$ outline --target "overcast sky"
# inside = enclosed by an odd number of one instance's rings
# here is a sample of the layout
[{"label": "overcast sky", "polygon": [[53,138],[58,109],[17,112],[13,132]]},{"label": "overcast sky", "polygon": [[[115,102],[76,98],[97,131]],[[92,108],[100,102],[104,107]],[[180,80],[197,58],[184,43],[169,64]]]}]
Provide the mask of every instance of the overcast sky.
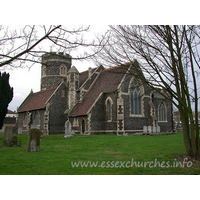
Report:
[{"label": "overcast sky", "polygon": [[[27,97],[31,90],[33,90],[33,92],[37,92],[40,91],[41,68],[41,64],[34,64],[32,68],[19,68],[11,70],[6,70],[4,71],[9,72],[10,76],[10,84],[14,89],[14,95],[13,99],[9,105],[8,109],[13,110],[11,111],[16,111],[17,109],[25,99]],[[75,66],[78,70],[80,72],[87,70],[88,70],[89,67],[94,68],[96,67],[95,63],[87,61],[78,61],[72,60],[72,66]],[[105,31],[107,27],[107,25],[92,25],[91,28],[92,33],[101,33]]]},{"label": "overcast sky", "polygon": [[[14,88],[14,95],[13,99],[10,103],[8,109],[13,110],[11,111],[16,111],[17,109],[25,99],[27,97],[31,90],[33,90],[33,92],[37,92],[40,91],[41,68],[41,64],[34,64],[30,69],[28,68],[19,68],[11,70],[1,70],[4,71],[9,72],[10,76],[10,86]],[[96,66],[93,62],[72,60],[72,66],[75,66],[78,70],[80,72],[87,70],[90,67],[95,68]],[[107,27],[107,25],[103,25],[99,26],[93,24],[90,28],[92,33],[102,33]]]}]

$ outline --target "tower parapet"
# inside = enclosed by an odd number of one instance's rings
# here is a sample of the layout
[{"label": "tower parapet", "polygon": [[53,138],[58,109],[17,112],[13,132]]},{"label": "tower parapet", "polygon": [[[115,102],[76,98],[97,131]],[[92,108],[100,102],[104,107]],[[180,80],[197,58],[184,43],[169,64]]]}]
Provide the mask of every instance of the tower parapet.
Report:
[{"label": "tower parapet", "polygon": [[57,53],[55,52],[52,52],[48,53],[44,53],[46,54],[42,55],[41,78],[41,90],[44,90],[53,87],[59,82],[60,82],[62,78],[67,76],[67,72],[70,70],[71,66],[71,58],[72,58],[69,54],[65,54],[62,52]]}]

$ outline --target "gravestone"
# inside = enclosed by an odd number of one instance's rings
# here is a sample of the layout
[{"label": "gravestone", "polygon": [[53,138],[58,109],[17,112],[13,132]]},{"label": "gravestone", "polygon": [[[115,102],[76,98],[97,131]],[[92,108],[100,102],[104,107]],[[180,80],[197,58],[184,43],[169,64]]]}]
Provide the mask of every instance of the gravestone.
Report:
[{"label": "gravestone", "polygon": [[7,140],[12,141],[13,135],[13,127],[11,126],[7,126],[6,128],[5,126],[4,139],[5,140]]},{"label": "gravestone", "polygon": [[31,124],[31,129],[40,129],[37,125]]},{"label": "gravestone", "polygon": [[143,126],[143,133],[147,133],[147,126]]},{"label": "gravestone", "polygon": [[157,131],[157,130],[156,126],[153,126],[153,133],[156,133]]},{"label": "gravestone", "polygon": [[72,136],[71,125],[71,123],[68,119],[65,123],[65,137],[64,135],[65,138],[70,137]]},{"label": "gravestone", "polygon": [[148,126],[148,133],[151,133],[152,131],[152,127],[150,126]]},{"label": "gravestone", "polygon": [[30,129],[29,132],[29,136],[27,148],[27,152],[39,152],[40,150],[40,140],[41,130],[37,129]]},{"label": "gravestone", "polygon": [[22,129],[22,127],[18,127],[18,134],[22,134],[23,127]]},{"label": "gravestone", "polygon": [[160,133],[160,126],[157,126],[157,133]]},{"label": "gravestone", "polygon": [[14,146],[21,146],[21,141],[17,140],[17,136],[13,136],[12,143]]}]

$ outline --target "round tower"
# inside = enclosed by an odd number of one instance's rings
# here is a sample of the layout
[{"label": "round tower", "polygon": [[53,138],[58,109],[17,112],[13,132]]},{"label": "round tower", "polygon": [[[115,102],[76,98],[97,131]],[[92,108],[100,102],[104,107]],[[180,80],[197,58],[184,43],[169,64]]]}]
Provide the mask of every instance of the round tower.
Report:
[{"label": "round tower", "polygon": [[41,76],[41,90],[43,90],[56,86],[63,78],[67,76],[67,73],[71,67],[71,57],[69,54],[65,54],[61,52],[57,53],[55,52],[51,52],[49,53],[45,53],[42,57]]}]

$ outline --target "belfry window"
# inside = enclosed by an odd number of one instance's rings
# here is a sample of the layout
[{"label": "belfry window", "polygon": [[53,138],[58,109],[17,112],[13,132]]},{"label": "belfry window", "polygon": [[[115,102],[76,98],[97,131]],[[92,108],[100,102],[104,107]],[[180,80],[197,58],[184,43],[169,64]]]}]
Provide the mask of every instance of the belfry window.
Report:
[{"label": "belfry window", "polygon": [[130,90],[131,88],[131,115],[142,115],[141,100],[141,91],[139,85],[138,87],[138,83],[135,79],[132,84]]},{"label": "belfry window", "polygon": [[60,68],[60,74],[62,75],[66,75],[67,70],[65,69],[67,69],[65,65],[61,65]]},{"label": "belfry window", "polygon": [[167,120],[166,113],[167,115],[166,107],[164,103],[163,102],[159,105],[158,112],[158,116],[159,122],[166,122]]}]

